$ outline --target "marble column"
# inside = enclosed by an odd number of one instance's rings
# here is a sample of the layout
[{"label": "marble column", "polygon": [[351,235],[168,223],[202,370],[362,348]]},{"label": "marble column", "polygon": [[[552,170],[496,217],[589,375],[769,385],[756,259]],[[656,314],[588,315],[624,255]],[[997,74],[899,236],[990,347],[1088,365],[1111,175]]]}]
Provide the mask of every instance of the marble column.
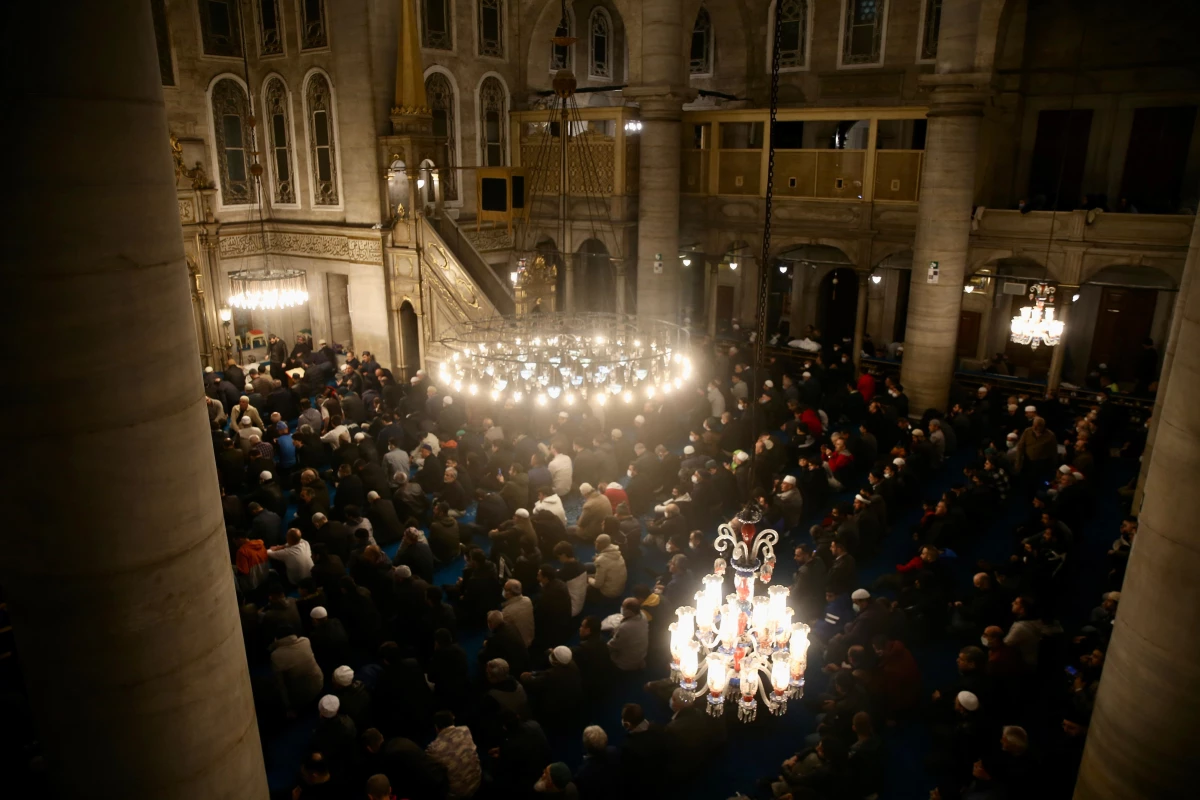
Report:
[{"label": "marble column", "polygon": [[563,310],[567,312],[573,312],[575,309],[575,261],[581,257],[577,254],[566,253],[565,258],[565,267],[563,291]]},{"label": "marble column", "polygon": [[0,135],[9,163],[9,188],[0,204],[8,235],[1,259],[4,339],[31,342],[56,358],[30,358],[0,378],[14,424],[4,431],[4,453],[14,468],[3,484],[6,523],[0,531],[0,569],[37,729],[57,796],[106,799],[268,798],[268,790],[231,571],[198,360],[167,125],[149,5],[142,0],[11,4],[2,43],[12,63],[26,65],[2,74],[11,120]]},{"label": "marble column", "polygon": [[1069,320],[1071,303],[1070,295],[1079,290],[1077,286],[1062,284],[1057,288],[1057,294],[1061,301],[1061,305],[1056,304],[1055,313],[1057,319],[1064,323],[1064,332],[1059,344],[1053,348],[1047,378],[1047,391],[1054,391],[1058,389],[1061,381],[1067,346],[1067,333],[1069,329]]},{"label": "marble column", "polygon": [[720,261],[712,261],[709,265],[709,291],[707,297],[707,318],[706,323],[708,337],[715,340],[717,333],[717,295]]},{"label": "marble column", "polygon": [[[935,74],[923,76],[921,82],[932,88],[912,269],[912,278],[901,378],[916,414],[930,407],[945,409],[956,360],[956,344],[967,259],[979,137],[987,77],[974,74],[975,36],[978,26],[979,0],[945,0],[939,36],[939,56]],[[937,279],[931,275],[931,264],[937,263]]]},{"label": "marble column", "polygon": [[626,273],[624,259],[613,259],[615,274],[615,313],[622,314],[626,313]]},{"label": "marble column", "polygon": [[642,84],[624,89],[624,96],[639,102],[641,120],[639,164],[637,301],[639,314],[678,322],[682,310],[679,259],[679,226],[682,105],[690,94],[685,80],[681,0],[645,0],[642,4]]},{"label": "marble column", "polygon": [[852,360],[856,370],[860,369],[863,338],[866,322],[869,279],[870,272],[859,270],[857,274],[858,286],[856,304],[856,315],[853,338],[853,347]]},{"label": "marble column", "polygon": [[1196,635],[1197,611],[1200,607],[1200,527],[1200,492],[1194,491],[1195,477],[1200,468],[1200,406],[1194,401],[1200,390],[1200,284],[1196,283],[1197,259],[1189,256],[1185,276],[1186,289],[1177,302],[1178,330],[1167,385],[1160,391],[1162,405],[1155,448],[1145,456],[1150,463],[1136,541],[1130,555],[1121,601],[1094,709],[1074,797],[1078,800],[1115,800],[1127,798],[1181,798],[1195,795],[1194,743],[1200,735],[1200,707],[1196,687],[1200,677],[1200,639]]},{"label": "marble column", "polygon": [[1152,460],[1152,454],[1158,431],[1159,421],[1162,416],[1163,405],[1178,343],[1179,334],[1185,313],[1185,299],[1200,262],[1200,226],[1194,226],[1183,277],[1172,315],[1170,330],[1164,352],[1163,360],[1146,442],[1132,504],[1132,511],[1136,514],[1142,505],[1146,482]]}]

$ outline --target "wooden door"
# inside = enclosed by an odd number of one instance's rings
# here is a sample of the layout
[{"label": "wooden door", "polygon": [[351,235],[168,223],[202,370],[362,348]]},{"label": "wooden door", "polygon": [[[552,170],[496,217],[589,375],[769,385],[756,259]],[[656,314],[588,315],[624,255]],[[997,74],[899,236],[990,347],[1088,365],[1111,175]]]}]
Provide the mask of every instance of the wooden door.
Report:
[{"label": "wooden door", "polygon": [[1089,370],[1101,363],[1107,364],[1109,376],[1118,381],[1129,381],[1135,378],[1136,359],[1141,349],[1141,342],[1150,335],[1157,299],[1158,290],[1103,287],[1088,366]]},{"label": "wooden door", "polygon": [[960,321],[957,338],[957,356],[973,359],[977,357],[982,316],[980,312],[963,310],[960,314]]}]

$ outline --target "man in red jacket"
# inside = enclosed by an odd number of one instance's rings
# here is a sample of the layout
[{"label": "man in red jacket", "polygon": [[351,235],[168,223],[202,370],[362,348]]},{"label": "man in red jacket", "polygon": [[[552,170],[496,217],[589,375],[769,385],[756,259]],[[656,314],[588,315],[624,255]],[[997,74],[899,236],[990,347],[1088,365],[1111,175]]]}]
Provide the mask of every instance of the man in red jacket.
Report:
[{"label": "man in red jacket", "polygon": [[921,676],[916,660],[901,641],[891,638],[884,633],[873,638],[872,645],[877,657],[877,679],[876,684],[880,689],[882,705],[889,724],[898,717],[914,709],[919,702],[921,691]]}]

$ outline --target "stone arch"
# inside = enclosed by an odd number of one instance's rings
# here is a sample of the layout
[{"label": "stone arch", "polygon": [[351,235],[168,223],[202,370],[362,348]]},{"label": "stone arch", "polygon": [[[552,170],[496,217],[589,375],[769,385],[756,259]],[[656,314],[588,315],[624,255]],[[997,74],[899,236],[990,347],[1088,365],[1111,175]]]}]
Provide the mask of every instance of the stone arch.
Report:
[{"label": "stone arch", "polygon": [[398,314],[400,341],[400,347],[401,367],[404,379],[411,378],[421,366],[421,360],[420,343],[421,343],[419,318],[411,301],[406,298],[401,304]]},{"label": "stone arch", "polygon": [[[640,28],[641,10],[639,0],[600,0],[591,4],[605,7],[613,23],[619,48],[614,48],[613,62],[622,78],[621,82],[633,84],[641,80],[641,32]],[[531,9],[522,13],[522,19],[535,19],[526,46],[526,74],[531,76],[528,82],[531,87],[536,87],[543,82],[536,76],[545,75],[544,84],[549,88],[550,40],[561,18],[561,3],[557,0],[534,0]],[[582,60],[587,54],[586,26],[590,15],[590,9],[583,14],[569,2],[574,18],[574,34],[579,40],[574,46],[572,69],[581,85],[588,82],[586,63]]]},{"label": "stone arch", "polygon": [[[835,269],[854,267],[855,259],[838,244],[855,244],[814,238],[781,245],[776,251],[769,266],[771,286],[768,302],[768,330],[780,329],[779,322],[786,318],[791,339],[802,333],[807,325],[817,325],[819,317],[819,292],[822,281]],[[780,272],[780,261],[788,266],[788,272]],[[770,296],[779,294],[777,307]]]},{"label": "stone arch", "polygon": [[1158,266],[1136,264],[1126,260],[1084,268],[1081,284],[1104,285],[1116,285],[1134,288],[1144,288],[1168,291],[1178,291],[1180,276]]}]

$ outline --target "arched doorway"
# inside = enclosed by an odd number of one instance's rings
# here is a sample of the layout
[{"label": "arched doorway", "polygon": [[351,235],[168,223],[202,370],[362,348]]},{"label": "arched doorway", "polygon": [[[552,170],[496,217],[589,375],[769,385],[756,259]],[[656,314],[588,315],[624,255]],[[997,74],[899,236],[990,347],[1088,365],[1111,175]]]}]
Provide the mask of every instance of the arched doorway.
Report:
[{"label": "arched doorway", "polygon": [[417,181],[417,193],[423,212],[427,217],[435,213],[436,205],[435,166],[431,160],[425,159],[420,166]]},{"label": "arched doorway", "polygon": [[391,163],[387,172],[389,214],[402,216],[411,213],[411,202],[409,182],[405,162],[398,160]]},{"label": "arched doorway", "polygon": [[598,239],[590,238],[583,242],[576,253],[575,282],[575,307],[577,311],[610,312],[615,311],[615,270],[606,245]]},{"label": "arched doorway", "polygon": [[858,285],[857,276],[853,268],[846,267],[832,269],[822,278],[818,288],[817,325],[823,335],[825,342],[835,342],[853,338],[857,308]]},{"label": "arched doorway", "polygon": [[419,321],[417,315],[411,303],[405,300],[399,309],[402,371],[405,379],[411,378],[421,366]]},{"label": "arched doorway", "polygon": [[[807,244],[790,248],[780,253],[771,267],[772,274],[768,276],[771,295],[768,299],[768,330],[777,331],[786,326],[792,339],[803,336],[808,325],[817,326],[828,338],[821,298],[822,282],[832,270],[853,267],[853,261],[841,250],[831,245]],[[853,332],[854,308],[851,304],[850,325]],[[839,278],[839,287],[844,282]]]},{"label": "arched doorway", "polygon": [[1124,389],[1133,390],[1144,355],[1143,342],[1147,339],[1153,340],[1160,366],[1177,294],[1177,285],[1172,276],[1151,266],[1114,265],[1102,269],[1089,277],[1078,289],[1078,299],[1072,304],[1067,322],[1067,362],[1064,371],[1075,383],[1087,383],[1089,374],[1094,371],[1104,372]]}]

